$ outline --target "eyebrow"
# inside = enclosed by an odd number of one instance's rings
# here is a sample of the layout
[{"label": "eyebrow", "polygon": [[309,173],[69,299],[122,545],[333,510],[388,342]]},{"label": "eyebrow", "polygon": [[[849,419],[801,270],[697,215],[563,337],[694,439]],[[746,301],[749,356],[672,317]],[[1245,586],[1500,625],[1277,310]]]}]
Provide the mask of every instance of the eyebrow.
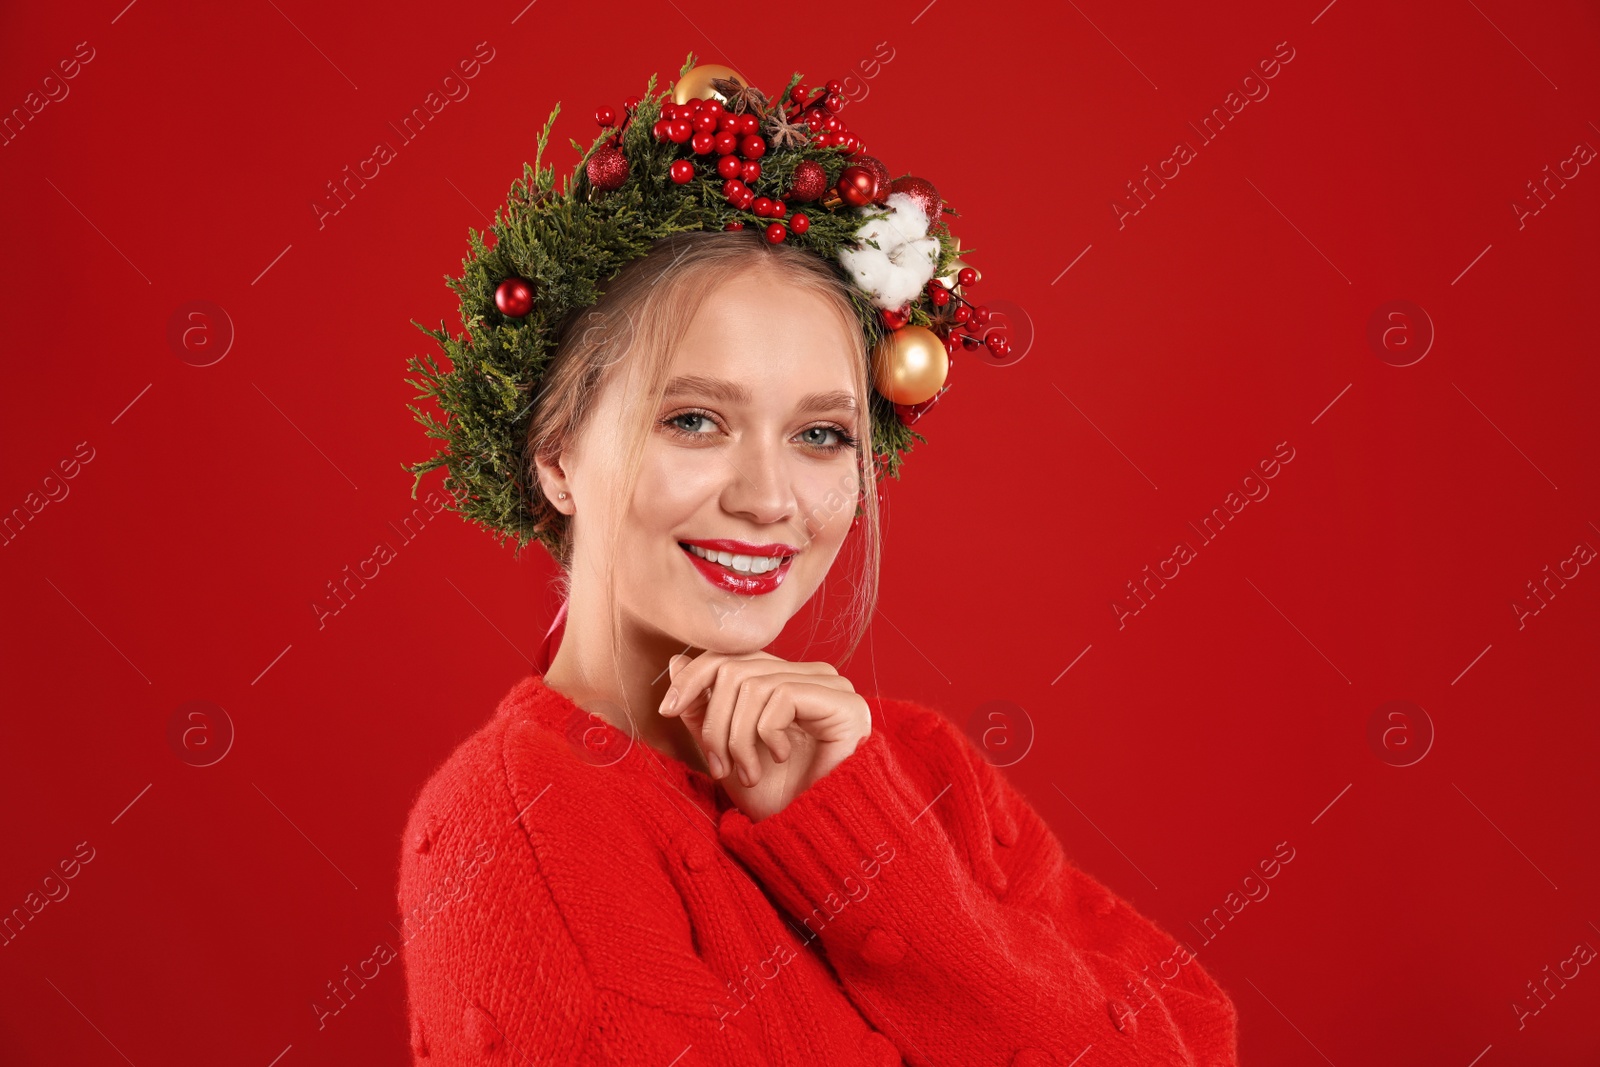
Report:
[{"label": "eyebrow", "polygon": [[[699,375],[677,376],[668,382],[664,394],[664,399],[685,395],[704,395],[726,403],[747,404],[754,402],[751,391],[742,384],[724,379]],[[802,413],[822,412],[843,409],[854,412],[857,407],[856,397],[850,392],[836,390],[811,393],[801,399],[797,409]]]}]

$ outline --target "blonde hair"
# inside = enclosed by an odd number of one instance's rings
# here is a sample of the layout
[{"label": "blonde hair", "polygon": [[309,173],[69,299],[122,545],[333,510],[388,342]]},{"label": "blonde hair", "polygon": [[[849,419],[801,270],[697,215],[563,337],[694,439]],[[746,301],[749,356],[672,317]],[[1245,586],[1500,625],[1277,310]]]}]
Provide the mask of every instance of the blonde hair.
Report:
[{"label": "blonde hair", "polygon": [[[628,263],[606,286],[603,294],[561,327],[552,360],[542,382],[526,440],[524,456],[536,529],[555,533],[560,591],[569,593],[574,544],[573,519],[556,508],[541,489],[534,460],[552,464],[576,442],[616,367],[637,383],[632,408],[623,413],[626,466],[619,502],[632,500],[653,421],[664,394],[672,354],[718,280],[756,269],[771,270],[796,289],[818,295],[834,313],[851,349],[854,387],[862,420],[857,436],[855,484],[839,492],[845,503],[863,506],[859,575],[851,608],[835,620],[847,641],[842,660],[849,658],[859,645],[875,607],[882,546],[875,473],[866,341],[843,278],[816,254],[792,245],[766,243],[756,231],[691,231],[657,239],[647,254]],[[613,612],[613,654],[621,662],[621,621]],[[607,563],[607,583],[614,579],[617,538]],[[815,509],[805,520],[804,537],[812,538]]]}]

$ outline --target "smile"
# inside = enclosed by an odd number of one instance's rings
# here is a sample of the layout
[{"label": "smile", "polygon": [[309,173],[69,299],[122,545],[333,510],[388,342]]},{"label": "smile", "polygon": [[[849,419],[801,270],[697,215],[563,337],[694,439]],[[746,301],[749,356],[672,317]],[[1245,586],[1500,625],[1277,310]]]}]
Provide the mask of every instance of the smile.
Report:
[{"label": "smile", "polygon": [[725,591],[746,595],[760,595],[775,591],[783,582],[799,549],[783,544],[755,545],[743,542],[718,540],[677,542],[695,569],[714,586]]}]

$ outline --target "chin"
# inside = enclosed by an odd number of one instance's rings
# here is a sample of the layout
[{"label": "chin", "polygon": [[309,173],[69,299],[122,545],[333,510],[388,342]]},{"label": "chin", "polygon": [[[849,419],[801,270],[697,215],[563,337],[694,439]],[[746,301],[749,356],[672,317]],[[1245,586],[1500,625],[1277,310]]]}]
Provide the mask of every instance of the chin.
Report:
[{"label": "chin", "polygon": [[679,628],[677,634],[686,645],[724,654],[737,655],[761,651],[779,636],[787,619],[772,619],[770,610],[764,605],[760,608],[746,606],[742,610],[738,604],[715,605],[711,608],[713,616],[708,622]]}]

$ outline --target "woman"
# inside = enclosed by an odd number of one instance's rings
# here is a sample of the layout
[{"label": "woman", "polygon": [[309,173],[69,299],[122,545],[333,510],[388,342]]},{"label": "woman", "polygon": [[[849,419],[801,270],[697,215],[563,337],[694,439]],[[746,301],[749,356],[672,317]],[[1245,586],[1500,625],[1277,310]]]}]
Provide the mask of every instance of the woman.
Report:
[{"label": "woman", "polygon": [[735,230],[665,236],[618,273],[589,311],[566,323],[526,424],[532,514],[561,566],[567,603],[535,671],[512,688],[490,721],[459,747],[424,786],[408,819],[399,882],[413,1054],[419,1063],[859,1065],[1236,1064],[1234,1006],[1186,949],[1065,859],[1060,843],[1017,791],[942,714],[913,702],[864,696],[828,662],[788,662],[763,651],[819,591],[854,528],[862,547],[854,612],[842,620],[853,651],[873,609],[878,549],[867,350],[847,281],[817,254]]}]

